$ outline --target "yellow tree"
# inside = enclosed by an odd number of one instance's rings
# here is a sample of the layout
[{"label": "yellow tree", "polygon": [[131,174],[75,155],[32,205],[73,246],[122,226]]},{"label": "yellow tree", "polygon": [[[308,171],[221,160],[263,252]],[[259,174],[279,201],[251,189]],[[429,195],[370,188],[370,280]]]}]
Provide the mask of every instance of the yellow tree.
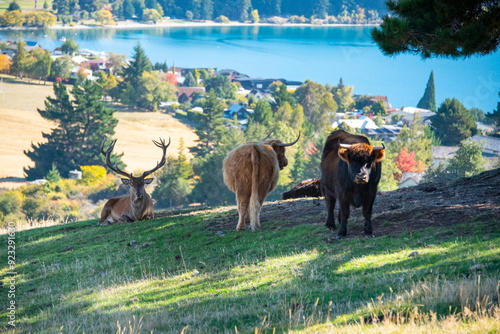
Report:
[{"label": "yellow tree", "polygon": [[13,10],[15,11],[9,11],[5,12],[3,16],[2,25],[7,26],[17,26],[21,27],[24,24],[25,20],[25,16],[18,10]]},{"label": "yellow tree", "polygon": [[9,70],[12,63],[12,62],[9,56],[2,54],[0,54],[0,72],[2,72],[5,70]]},{"label": "yellow tree", "polygon": [[95,13],[95,20],[103,25],[116,25],[116,22],[113,20],[111,12],[105,9],[102,9]]}]

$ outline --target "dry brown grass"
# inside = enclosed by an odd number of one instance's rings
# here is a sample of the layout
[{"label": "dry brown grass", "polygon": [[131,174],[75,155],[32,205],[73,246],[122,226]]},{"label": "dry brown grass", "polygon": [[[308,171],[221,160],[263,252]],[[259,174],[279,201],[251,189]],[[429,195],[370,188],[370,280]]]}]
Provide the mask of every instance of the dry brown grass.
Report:
[{"label": "dry brown grass", "polygon": [[[44,101],[46,97],[53,94],[52,84],[40,85],[38,81],[16,80],[11,76],[0,75],[4,79],[3,87],[5,94],[5,101],[0,94],[0,122],[1,126],[0,137],[0,188],[12,188],[24,184],[23,167],[32,165],[31,160],[22,152],[29,149],[31,142],[42,142],[42,132],[49,132],[54,124],[42,118],[35,109],[44,107]],[[118,139],[115,149],[117,153],[124,153],[123,160],[127,165],[127,171],[152,169],[161,158],[161,150],[154,146],[151,140],[161,137],[167,139],[171,136],[172,143],[169,148],[167,154],[177,156],[180,138],[183,138],[186,147],[193,146],[197,138],[191,128],[169,115],[157,112],[116,112],[115,117],[119,120],[114,138]]]}]

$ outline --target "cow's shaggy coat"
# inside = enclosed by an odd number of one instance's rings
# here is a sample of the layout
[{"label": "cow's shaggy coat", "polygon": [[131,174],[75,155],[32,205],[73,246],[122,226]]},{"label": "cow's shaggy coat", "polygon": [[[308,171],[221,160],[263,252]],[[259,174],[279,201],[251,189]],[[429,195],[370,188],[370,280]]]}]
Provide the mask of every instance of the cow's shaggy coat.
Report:
[{"label": "cow's shaggy coat", "polygon": [[239,146],[232,150],[223,161],[223,175],[224,181],[228,188],[236,194],[239,216],[236,230],[244,230],[246,222],[250,221],[252,229],[260,227],[260,221],[259,216],[261,207],[268,194],[275,188],[279,178],[279,171],[287,166],[288,162],[285,155],[285,148],[280,140],[268,140],[264,142],[250,142]]}]

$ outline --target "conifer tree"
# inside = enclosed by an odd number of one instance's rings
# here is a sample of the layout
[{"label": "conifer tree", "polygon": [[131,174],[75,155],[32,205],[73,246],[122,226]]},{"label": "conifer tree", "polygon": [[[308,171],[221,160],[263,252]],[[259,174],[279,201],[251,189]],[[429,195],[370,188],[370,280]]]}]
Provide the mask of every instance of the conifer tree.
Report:
[{"label": "conifer tree", "polygon": [[420,100],[417,105],[417,108],[421,108],[431,110],[432,112],[436,112],[435,90],[433,71],[432,70],[424,93],[424,94]]},{"label": "conifer tree", "polygon": [[123,5],[123,14],[124,18],[129,20],[132,19],[135,14],[135,9],[133,5],[131,0],[124,0]]},{"label": "conifer tree", "polygon": [[18,77],[22,77],[26,69],[27,64],[28,60],[28,55],[24,48],[26,45],[25,41],[19,40],[17,43],[17,47],[16,52],[12,59],[11,71],[14,71],[16,75],[16,79]]},{"label": "conifer tree", "polygon": [[443,145],[457,145],[462,141],[476,134],[477,132],[477,126],[470,111],[467,109],[455,98],[451,99],[447,98],[441,105],[437,111],[436,116],[432,118],[431,123],[435,130],[436,135],[441,139]]},{"label": "conifer tree", "polygon": [[446,57],[459,58],[469,57],[473,55],[483,55],[496,51],[500,42],[500,22],[498,18],[500,11],[500,2],[488,0],[473,0],[462,2],[458,6],[456,0],[408,0],[404,1],[390,0],[385,2],[391,14],[385,16],[380,28],[374,28],[371,33],[372,37],[385,55],[393,55],[401,53],[413,53],[418,54],[425,58],[442,56]]},{"label": "conifer tree", "polygon": [[[78,169],[81,165],[96,165],[104,163],[104,159],[100,153],[100,146],[104,137],[114,134],[114,128],[118,122],[113,117],[113,110],[103,106],[101,87],[97,84],[92,84],[89,80],[81,84],[75,84],[71,92],[75,100],[72,101],[65,85],[61,83],[54,83],[54,97],[47,97],[45,104],[45,109],[38,109],[39,114],[44,118],[55,122],[57,126],[49,133],[43,133],[42,136],[48,141],[44,143],[31,144],[31,150],[23,152],[35,163],[34,167],[23,168],[27,179],[35,179],[45,177],[51,169],[54,163],[62,176],[66,176],[70,170]],[[124,165],[118,160],[120,156],[114,155],[111,162],[119,164],[121,169]]]},{"label": "conifer tree", "polygon": [[199,121],[199,125],[195,130],[195,132],[199,138],[197,146],[189,149],[198,157],[202,157],[214,151],[224,135],[227,131],[227,128],[223,126],[224,121],[223,117],[224,107],[223,103],[218,98],[214,91],[215,90],[210,90],[205,100],[203,107],[203,114],[200,115]]},{"label": "conifer tree", "polygon": [[[500,128],[500,102],[498,102],[497,107],[498,108],[491,113],[488,113],[487,116],[492,119],[496,124],[497,127]],[[499,92],[499,96],[500,98],[500,94]]]}]

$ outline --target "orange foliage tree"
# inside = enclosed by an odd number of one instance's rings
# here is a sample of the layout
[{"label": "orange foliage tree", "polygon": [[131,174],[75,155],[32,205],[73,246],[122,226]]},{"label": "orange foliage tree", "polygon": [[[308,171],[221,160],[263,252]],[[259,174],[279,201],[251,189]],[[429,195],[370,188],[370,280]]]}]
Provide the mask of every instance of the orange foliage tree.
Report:
[{"label": "orange foliage tree", "polygon": [[425,166],[422,162],[415,159],[415,152],[408,152],[408,149],[404,146],[396,158],[396,166],[400,171],[402,173],[396,173],[394,176],[396,180],[400,180],[403,173],[407,172],[411,172],[418,173],[425,171]]},{"label": "orange foliage tree", "polygon": [[12,63],[11,58],[10,60],[9,56],[2,54],[0,54],[0,72],[2,72],[5,70],[9,70]]},{"label": "orange foliage tree", "polygon": [[161,80],[164,81],[168,82],[175,86],[179,85],[175,74],[171,73],[165,73],[163,74],[162,75]]}]

